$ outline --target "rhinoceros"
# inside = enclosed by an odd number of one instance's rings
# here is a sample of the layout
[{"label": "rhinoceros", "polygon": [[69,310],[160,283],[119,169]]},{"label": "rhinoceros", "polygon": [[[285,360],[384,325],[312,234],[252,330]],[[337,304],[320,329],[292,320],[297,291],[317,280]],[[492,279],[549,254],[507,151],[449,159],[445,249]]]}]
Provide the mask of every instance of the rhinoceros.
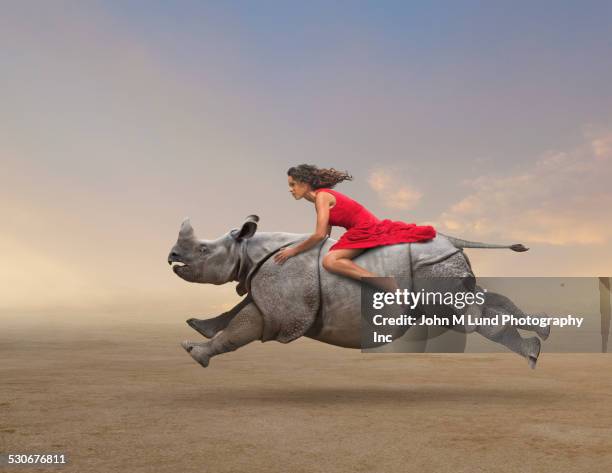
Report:
[{"label": "rhinoceros", "polygon": [[[335,240],[328,238],[318,245],[278,265],[271,256],[281,249],[306,239],[309,235],[280,232],[257,232],[259,216],[249,215],[241,226],[214,240],[202,240],[197,238],[188,218],[183,221],[176,244],[171,249],[168,260],[175,274],[188,282],[220,285],[237,281],[236,292],[246,297],[230,311],[210,319],[189,319],[186,323],[210,340],[205,342],[182,341],[182,346],[201,366],[207,367],[211,357],[231,351],[257,340],[264,342],[274,340],[287,343],[303,336],[341,347],[362,349],[361,282],[328,272],[322,265],[322,259]],[[355,258],[355,262],[373,273],[407,279],[415,284],[413,290],[417,291],[420,278],[450,277],[473,289],[477,288],[469,260],[463,252],[463,248],[508,248],[518,252],[528,250],[522,244],[500,245],[466,241],[439,233],[434,239],[424,242],[389,245],[373,248]],[[535,368],[541,346],[538,337],[523,339],[514,326],[482,326],[470,329],[466,326],[452,328],[464,332],[476,331],[485,337],[503,345],[527,359],[530,367]],[[498,310],[519,310],[506,297],[488,292],[485,305],[469,307],[476,315]],[[519,328],[535,331],[543,340],[547,338],[550,329],[536,326],[524,326]]]}]

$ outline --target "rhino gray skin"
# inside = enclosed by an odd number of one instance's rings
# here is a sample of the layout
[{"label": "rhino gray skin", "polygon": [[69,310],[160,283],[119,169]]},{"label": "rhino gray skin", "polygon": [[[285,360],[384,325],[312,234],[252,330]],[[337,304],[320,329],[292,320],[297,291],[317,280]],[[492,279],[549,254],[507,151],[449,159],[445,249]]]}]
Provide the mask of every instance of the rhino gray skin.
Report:
[{"label": "rhino gray skin", "polygon": [[[362,348],[361,333],[361,283],[324,270],[321,263],[323,256],[335,241],[330,239],[288,260],[280,266],[270,257],[282,248],[304,240],[308,235],[276,232],[272,233],[261,232],[256,234],[258,217],[251,214],[239,229],[234,229],[216,240],[198,240],[188,219],[182,223],[178,239],[167,259],[176,275],[187,281],[197,283],[223,284],[234,281],[238,283],[236,290],[241,295],[247,294],[246,298],[228,312],[209,320],[189,319],[188,324],[211,340],[203,343],[184,341],[182,345],[196,361],[206,368],[211,357],[234,350],[256,340],[264,341],[275,340],[286,343],[303,336],[341,347]],[[455,290],[476,289],[475,278],[462,248],[509,248],[515,251],[527,251],[522,245],[494,245],[466,241],[439,234],[436,238],[425,242],[384,246],[371,249],[356,257],[354,261],[375,274],[404,277],[414,285],[410,290],[419,291],[419,279],[435,277],[451,277],[463,284]],[[480,326],[472,329],[491,340],[500,343],[527,359],[531,368],[535,367],[540,351],[540,341],[536,336],[524,340],[513,326]],[[476,316],[511,306],[519,310],[504,296],[492,295],[483,306],[474,305],[463,310]],[[472,331],[467,327],[452,327],[459,331]],[[543,339],[548,333],[541,332]]]}]

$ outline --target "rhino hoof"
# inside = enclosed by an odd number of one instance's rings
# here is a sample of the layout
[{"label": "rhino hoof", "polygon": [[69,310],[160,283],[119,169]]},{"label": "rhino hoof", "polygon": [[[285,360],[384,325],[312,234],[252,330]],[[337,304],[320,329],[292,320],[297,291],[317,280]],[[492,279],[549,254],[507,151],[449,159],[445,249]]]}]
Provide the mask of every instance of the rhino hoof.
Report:
[{"label": "rhino hoof", "polygon": [[187,340],[185,340],[181,342],[181,346],[189,353],[192,351],[194,344],[195,343]]},{"label": "rhino hoof", "polygon": [[190,354],[194,360],[196,360],[201,366],[205,368],[209,365],[210,357],[210,356],[206,354],[205,350],[201,347],[196,346],[191,349]]},{"label": "rhino hoof", "polygon": [[528,364],[531,369],[535,369],[538,359],[540,353],[541,345],[541,341],[536,337],[528,339],[529,343],[532,345],[529,350],[528,357]]}]

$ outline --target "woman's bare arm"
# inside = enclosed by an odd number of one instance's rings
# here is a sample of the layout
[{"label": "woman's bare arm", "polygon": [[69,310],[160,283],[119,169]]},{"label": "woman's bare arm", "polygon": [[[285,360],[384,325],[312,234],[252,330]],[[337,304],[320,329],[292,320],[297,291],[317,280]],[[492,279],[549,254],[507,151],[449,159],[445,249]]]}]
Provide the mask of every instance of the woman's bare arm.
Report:
[{"label": "woman's bare arm", "polygon": [[333,199],[332,195],[326,192],[318,192],[315,199],[315,206],[317,214],[317,219],[315,232],[307,239],[296,246],[292,247],[293,251],[297,254],[306,251],[325,239],[330,228],[329,222],[330,204]]},{"label": "woman's bare arm", "polygon": [[294,247],[285,248],[274,255],[274,259],[277,263],[281,264],[289,258],[298,254],[311,248],[326,238],[331,229],[329,222],[330,204],[334,198],[331,194],[324,192],[318,192],[315,198],[315,205],[317,213],[317,222],[315,232],[307,239]]}]

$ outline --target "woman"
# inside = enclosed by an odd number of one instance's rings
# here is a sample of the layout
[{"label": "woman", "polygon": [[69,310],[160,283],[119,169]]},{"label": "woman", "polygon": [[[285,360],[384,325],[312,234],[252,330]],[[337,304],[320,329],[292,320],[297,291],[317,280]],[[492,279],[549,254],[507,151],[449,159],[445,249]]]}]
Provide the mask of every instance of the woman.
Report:
[{"label": "woman", "polygon": [[[292,257],[311,248],[331,234],[331,226],[342,226],[347,230],[323,258],[323,265],[326,270],[358,280],[364,277],[380,277],[356,264],[351,260],[368,249],[379,246],[401,243],[429,240],[436,236],[436,230],[430,226],[419,226],[398,221],[380,220],[360,204],[339,192],[332,190],[334,186],[343,181],[353,179],[349,174],[332,169],[318,168],[313,165],[302,164],[296,167],[291,167],[287,172],[290,192],[296,200],[304,198],[315,205],[317,216],[316,231],[306,240],[293,247],[283,249],[274,256],[275,261],[280,264]],[[394,280],[385,279],[383,284],[376,284],[387,291],[395,291],[398,287]]]}]

